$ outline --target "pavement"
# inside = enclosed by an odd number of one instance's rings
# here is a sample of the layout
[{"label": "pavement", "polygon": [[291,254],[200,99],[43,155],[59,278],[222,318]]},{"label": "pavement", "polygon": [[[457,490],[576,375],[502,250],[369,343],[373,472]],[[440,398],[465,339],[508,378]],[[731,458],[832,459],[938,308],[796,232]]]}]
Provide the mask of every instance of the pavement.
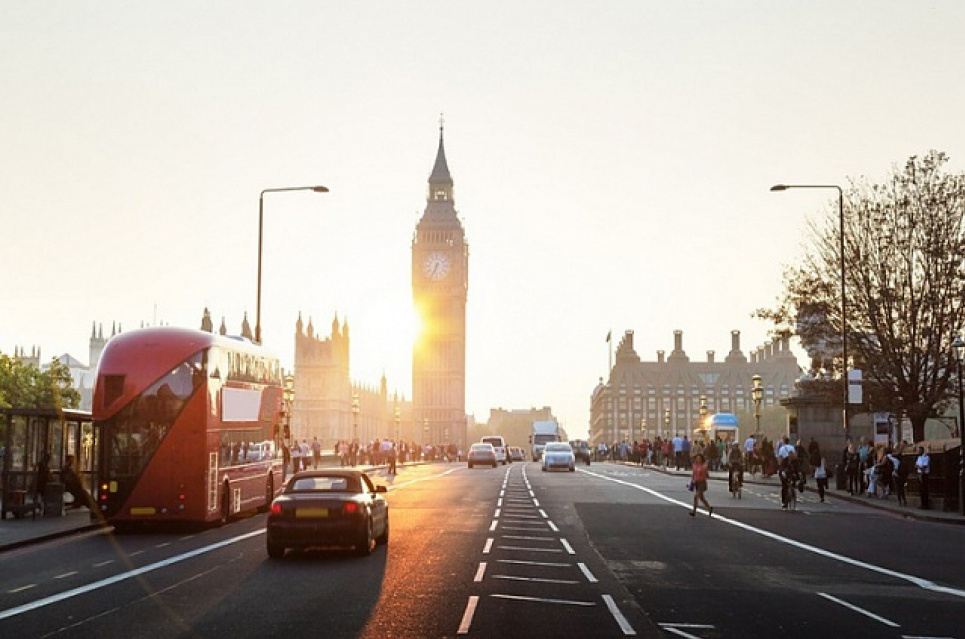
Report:
[{"label": "pavement", "polygon": [[[834,478],[829,478],[829,485],[825,492],[826,499],[846,501],[869,508],[889,512],[912,519],[957,524],[965,524],[965,516],[956,510],[946,511],[941,509],[942,499],[934,499],[932,508],[925,510],[919,508],[919,499],[917,494],[907,494],[907,506],[901,506],[893,495],[887,498],[868,497],[863,495],[852,495],[846,490],[836,490]],[[766,478],[760,474],[753,476],[745,472],[744,485],[772,486],[779,489],[781,481],[776,474]],[[669,475],[682,477],[687,481],[690,477],[690,471],[652,465],[644,465],[647,469]],[[709,471],[709,479],[726,485],[721,489],[727,494],[728,471]],[[817,494],[816,479],[809,477],[804,491]],[[625,465],[640,466],[627,462],[620,462]]]},{"label": "pavement", "polygon": [[[101,522],[92,520],[90,510],[83,508],[68,509],[64,516],[46,517],[39,515],[35,518],[28,516],[17,518],[8,513],[7,518],[0,520],[0,552],[6,551],[47,540],[109,528]],[[918,507],[918,495],[908,495],[908,506],[900,506],[894,497],[886,499],[851,495],[845,490],[837,490],[832,479],[826,494],[826,499],[847,501],[872,509],[883,511],[918,520],[959,524],[965,524],[965,516],[955,511],[946,511],[938,509],[922,510]],[[745,473],[745,485],[781,486],[777,476],[766,478],[760,475],[753,477]],[[648,470],[689,479],[690,471],[647,465]],[[710,471],[711,481],[726,483],[728,478],[726,471]],[[806,490],[816,492],[814,479],[810,477]],[[375,470],[370,466],[364,470]]]}]

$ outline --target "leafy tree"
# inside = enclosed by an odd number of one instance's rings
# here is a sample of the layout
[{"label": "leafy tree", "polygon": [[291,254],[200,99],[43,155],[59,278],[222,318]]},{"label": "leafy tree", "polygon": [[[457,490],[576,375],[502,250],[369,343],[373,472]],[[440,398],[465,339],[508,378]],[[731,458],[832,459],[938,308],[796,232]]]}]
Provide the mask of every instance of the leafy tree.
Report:
[{"label": "leafy tree", "polygon": [[[864,370],[868,399],[876,409],[905,413],[912,422],[916,441],[923,439],[925,420],[942,412],[954,395],[955,364],[949,345],[965,319],[965,174],[948,173],[945,168],[948,158],[943,152],[931,151],[922,157],[911,156],[902,169],[895,169],[885,183],[873,183],[864,178],[853,180],[845,192],[845,279],[848,347],[853,366]],[[779,330],[795,330],[812,359],[812,370],[842,371],[840,287],[841,276],[838,208],[836,204],[823,218],[809,223],[810,249],[804,256],[802,264],[786,270],[786,290],[776,309],[760,309],[757,316],[772,320]]]},{"label": "leafy tree", "polygon": [[43,371],[32,365],[26,364],[0,353],[0,408],[76,408],[80,403],[80,393],[72,387],[72,380],[68,366],[56,359],[52,360],[49,367]]}]

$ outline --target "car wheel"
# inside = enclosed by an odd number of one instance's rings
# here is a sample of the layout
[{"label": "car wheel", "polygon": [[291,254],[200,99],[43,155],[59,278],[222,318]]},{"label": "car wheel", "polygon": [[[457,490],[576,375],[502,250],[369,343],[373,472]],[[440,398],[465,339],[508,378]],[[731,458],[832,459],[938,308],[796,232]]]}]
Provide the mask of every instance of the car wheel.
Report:
[{"label": "car wheel", "polygon": [[267,553],[270,558],[275,559],[280,559],[284,557],[285,551],[285,547],[274,542],[270,539],[268,539],[267,544]]},{"label": "car wheel", "polygon": [[376,538],[376,544],[383,545],[387,545],[389,540],[389,521],[388,514],[386,511],[385,519],[385,523],[383,533]]},{"label": "car wheel", "polygon": [[363,531],[361,532],[356,544],[355,551],[358,556],[367,556],[371,554],[372,550],[372,526],[371,519],[367,519],[365,523]]}]

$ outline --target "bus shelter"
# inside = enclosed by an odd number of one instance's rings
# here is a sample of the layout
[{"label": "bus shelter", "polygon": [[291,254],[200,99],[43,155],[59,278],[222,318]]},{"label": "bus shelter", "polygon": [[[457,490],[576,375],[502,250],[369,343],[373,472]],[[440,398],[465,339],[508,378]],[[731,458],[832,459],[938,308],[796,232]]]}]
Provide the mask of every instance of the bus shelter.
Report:
[{"label": "bus shelter", "polygon": [[698,428],[694,430],[694,440],[702,440],[706,443],[710,443],[714,442],[719,438],[726,444],[733,442],[738,441],[739,422],[735,414],[727,413],[716,413],[705,418]]},{"label": "bus shelter", "polygon": [[18,517],[28,513],[35,515],[41,509],[36,489],[37,464],[45,453],[51,454],[50,464],[51,483],[56,485],[60,480],[60,472],[68,455],[74,455],[75,470],[89,492],[93,489],[97,441],[90,412],[70,409],[27,409],[9,408],[0,410],[0,483],[2,487],[0,494],[0,517],[5,518],[9,512]]}]

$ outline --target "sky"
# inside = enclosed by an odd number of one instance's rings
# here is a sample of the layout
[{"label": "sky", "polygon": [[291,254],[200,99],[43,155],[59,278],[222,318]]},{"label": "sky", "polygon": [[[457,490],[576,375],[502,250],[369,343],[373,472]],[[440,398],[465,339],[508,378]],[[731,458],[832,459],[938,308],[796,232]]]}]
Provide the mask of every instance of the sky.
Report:
[{"label": "sky", "polygon": [[731,330],[739,330],[745,353],[764,344],[772,327],[753,317],[754,309],[774,306],[783,290],[782,272],[807,250],[806,219],[836,213],[834,191],[768,192],[773,183],[842,184],[861,176],[882,180],[909,157],[937,149],[948,153],[953,172],[965,168],[963,2],[620,1],[363,2],[0,2],[0,270],[0,352],[40,347],[44,361],[66,352],[86,362],[92,324],[132,329],[146,323],[198,327],[204,307],[236,334],[246,311],[253,327],[256,302],[259,194],[266,188],[324,185],[331,191],[265,194],[262,293],[263,343],[292,367],[297,314],[327,335],[334,315],[350,323],[352,378],[375,387],[384,372],[391,390],[411,398],[411,240],[423,211],[443,113],[446,153],[471,254],[467,314],[467,412],[484,422],[492,410],[550,406],[572,437],[587,434],[591,391],[608,370],[607,332],[634,331],[635,349],[645,362],[672,348],[675,329],[692,361],[729,351]]}]

